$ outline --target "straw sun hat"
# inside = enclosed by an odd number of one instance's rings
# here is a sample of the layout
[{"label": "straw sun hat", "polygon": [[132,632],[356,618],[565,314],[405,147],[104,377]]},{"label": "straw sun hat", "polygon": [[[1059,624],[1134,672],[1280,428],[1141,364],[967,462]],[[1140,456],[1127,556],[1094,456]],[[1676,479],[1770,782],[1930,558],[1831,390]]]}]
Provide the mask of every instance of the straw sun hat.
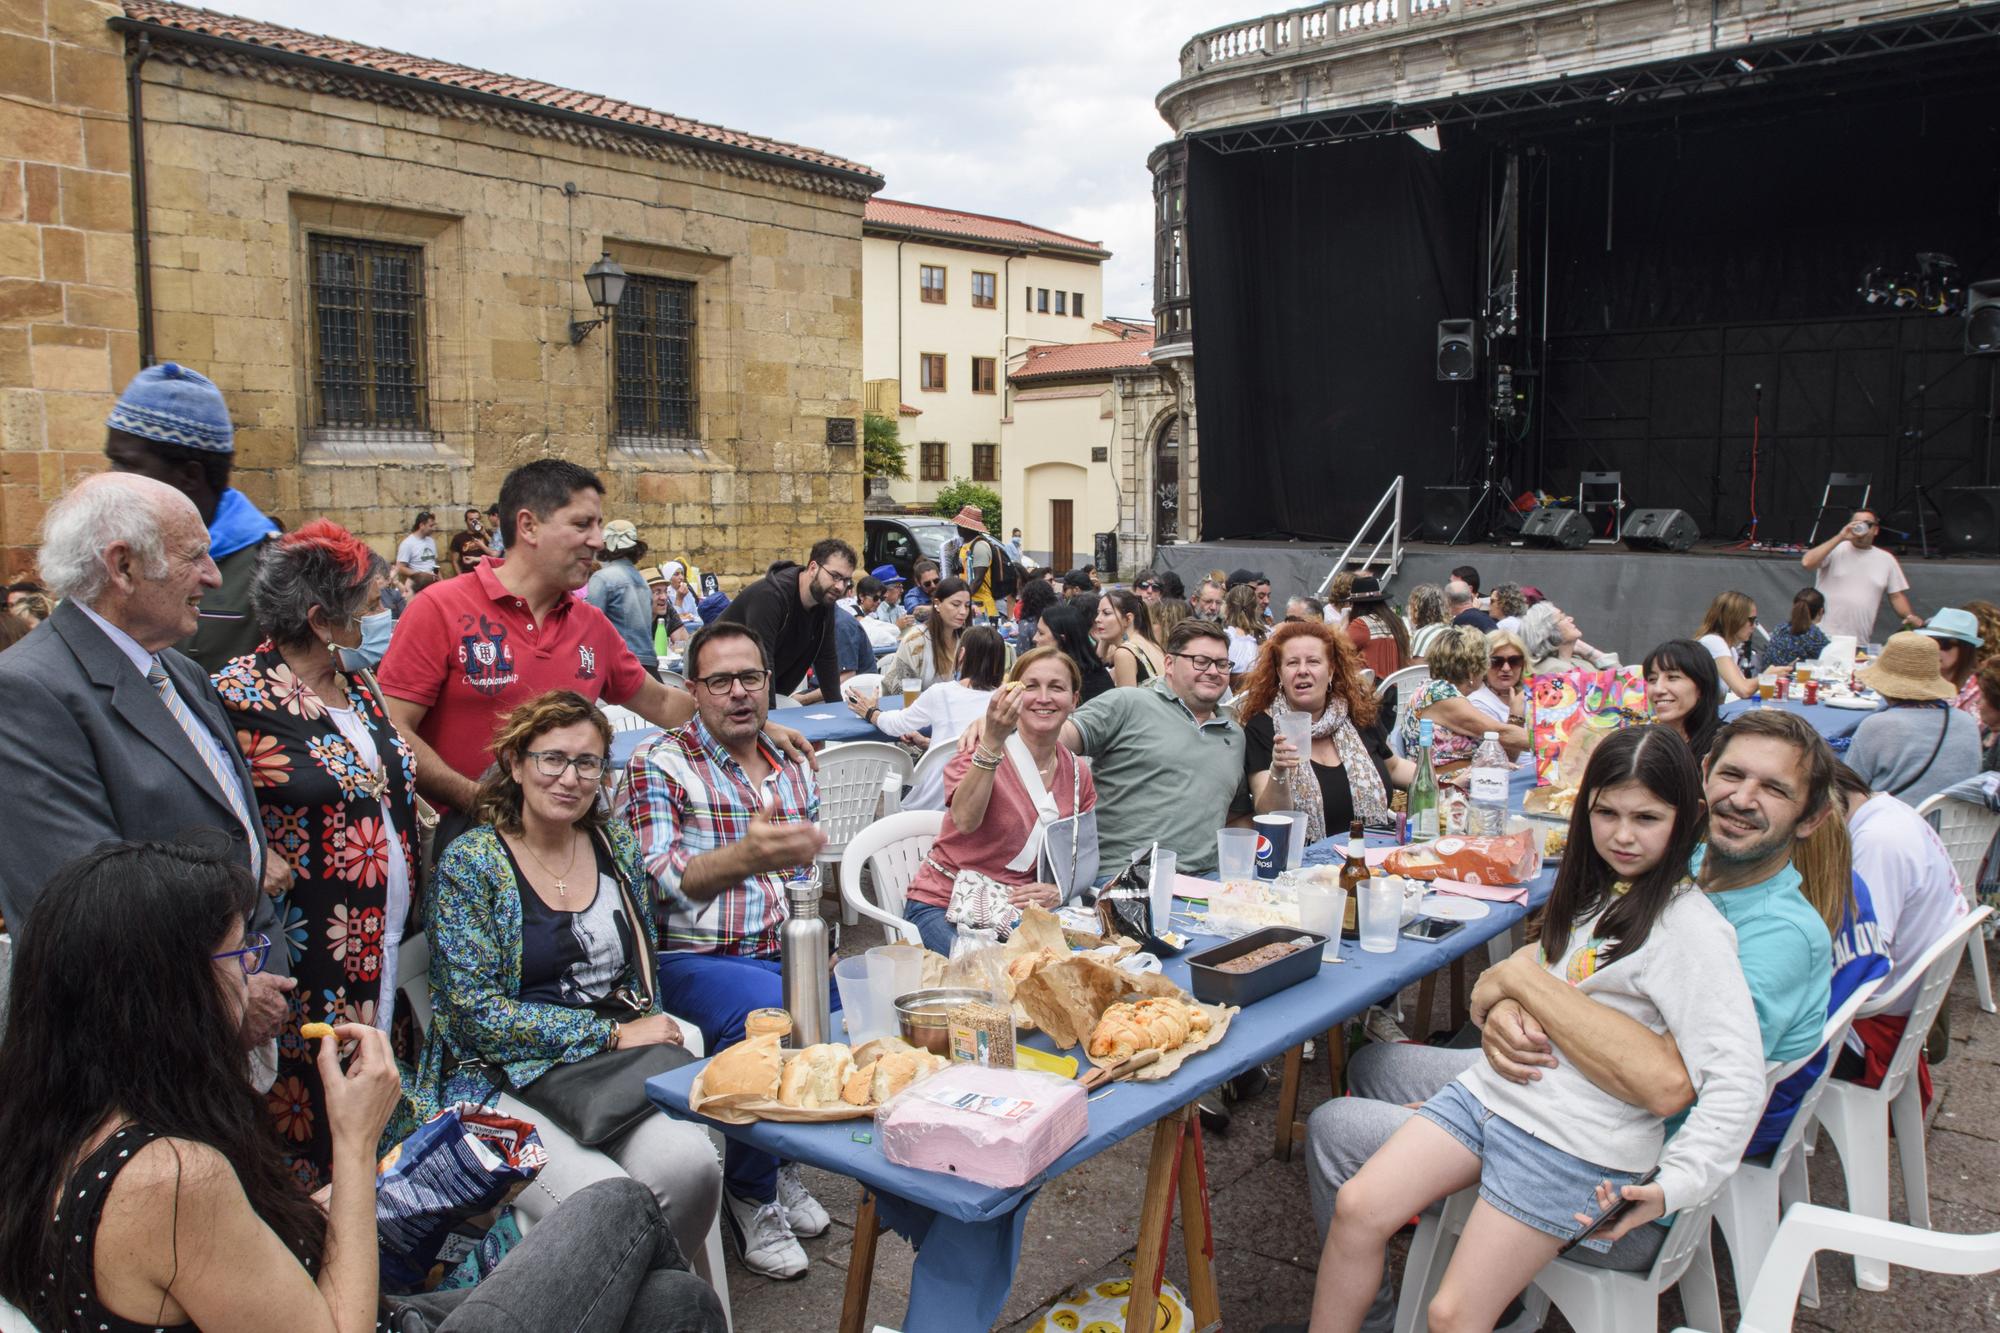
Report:
[{"label": "straw sun hat", "polygon": [[1940,652],[1937,640],[1915,632],[1904,631],[1891,635],[1876,662],[1856,673],[1860,681],[1888,699],[1949,701],[1956,697],[1957,689],[1941,675]]}]

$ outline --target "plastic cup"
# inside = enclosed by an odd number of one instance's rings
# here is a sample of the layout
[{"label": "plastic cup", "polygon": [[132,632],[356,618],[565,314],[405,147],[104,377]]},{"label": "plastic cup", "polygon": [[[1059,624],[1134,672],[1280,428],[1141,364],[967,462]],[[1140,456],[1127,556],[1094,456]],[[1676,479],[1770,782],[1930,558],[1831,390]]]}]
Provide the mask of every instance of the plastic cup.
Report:
[{"label": "plastic cup", "polygon": [[1255,870],[1254,860],[1257,834],[1253,829],[1225,828],[1218,832],[1218,879],[1224,883],[1251,881]]},{"label": "plastic cup", "polygon": [[905,709],[912,708],[921,692],[920,687],[914,684],[907,683],[902,686],[902,696]]},{"label": "plastic cup", "polygon": [[865,957],[876,961],[877,966],[886,966],[895,997],[922,988],[923,963],[926,951],[922,946],[899,943],[873,947],[866,951]]},{"label": "plastic cup", "polygon": [[1360,946],[1365,951],[1373,953],[1393,952],[1397,947],[1397,935],[1400,928],[1403,902],[1400,881],[1386,876],[1374,876],[1359,885],[1358,916]]},{"label": "plastic cup", "polygon": [[1282,715],[1273,715],[1275,734],[1290,740],[1298,753],[1301,764],[1310,760],[1312,718],[1304,713],[1288,712]]},{"label": "plastic cup", "polygon": [[1323,962],[1338,958],[1341,928],[1348,890],[1337,885],[1305,881],[1298,886],[1298,903],[1301,928],[1327,936],[1322,953]]},{"label": "plastic cup", "polygon": [[1163,848],[1155,851],[1152,861],[1151,878],[1149,882],[1149,902],[1152,918],[1152,927],[1156,936],[1168,931],[1177,874],[1176,853]]},{"label": "plastic cup", "polygon": [[840,996],[848,1036],[851,1044],[865,1041],[873,1037],[893,1034],[896,1030],[892,995],[887,1006],[886,1017],[877,997],[889,989],[889,984],[878,984],[877,972],[882,983],[891,983],[895,972],[892,967],[881,966],[866,954],[841,960],[833,967],[834,980]]}]

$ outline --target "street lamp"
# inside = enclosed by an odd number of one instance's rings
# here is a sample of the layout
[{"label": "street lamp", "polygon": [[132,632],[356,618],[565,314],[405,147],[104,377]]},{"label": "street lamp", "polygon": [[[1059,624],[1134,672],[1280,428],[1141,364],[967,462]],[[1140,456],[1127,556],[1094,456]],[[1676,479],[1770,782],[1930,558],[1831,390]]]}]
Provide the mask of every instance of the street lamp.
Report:
[{"label": "street lamp", "polygon": [[580,321],[573,319],[570,325],[570,340],[573,346],[580,344],[589,333],[609,318],[619,305],[627,282],[627,274],[606,251],[584,272],[584,282],[592,303],[600,315],[596,319]]}]

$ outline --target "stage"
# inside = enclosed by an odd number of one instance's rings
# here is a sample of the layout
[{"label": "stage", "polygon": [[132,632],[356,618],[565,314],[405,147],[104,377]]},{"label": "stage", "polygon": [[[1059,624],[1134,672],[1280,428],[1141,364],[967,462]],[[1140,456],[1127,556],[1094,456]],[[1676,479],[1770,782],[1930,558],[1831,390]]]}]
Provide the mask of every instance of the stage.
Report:
[{"label": "stage", "polygon": [[[1568,551],[1489,544],[1451,546],[1414,542],[1405,546],[1402,567],[1388,590],[1400,609],[1412,587],[1428,581],[1442,586],[1456,566],[1476,567],[1485,588],[1507,582],[1537,587],[1575,617],[1587,641],[1633,662],[1662,640],[1693,635],[1710,600],[1719,592],[1735,588],[1753,597],[1766,630],[1782,624],[1797,590],[1814,582],[1795,555],[1768,554],[1703,544],[1684,554],[1630,551],[1621,546],[1594,546]],[[1159,548],[1156,564],[1180,575],[1190,590],[1208,571],[1246,569],[1262,572],[1273,580],[1273,603],[1280,615],[1286,597],[1316,590],[1342,549],[1338,545],[1232,542],[1187,543]],[[2000,560],[1957,556],[1935,561],[1899,553],[1915,609],[1921,614],[1974,599],[2000,600]],[[1876,628],[1877,640],[1894,631],[1896,618],[1885,600]]]}]

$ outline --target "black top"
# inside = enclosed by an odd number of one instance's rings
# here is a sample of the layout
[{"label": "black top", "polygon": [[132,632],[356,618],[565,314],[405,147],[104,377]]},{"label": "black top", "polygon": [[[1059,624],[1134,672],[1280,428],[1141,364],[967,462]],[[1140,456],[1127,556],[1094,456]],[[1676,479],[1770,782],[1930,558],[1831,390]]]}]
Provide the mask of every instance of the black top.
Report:
[{"label": "black top", "polygon": [[69,1232],[74,1240],[61,1246],[59,1266],[40,1294],[34,1323],[50,1333],[156,1333],[195,1328],[191,1322],[167,1326],[150,1321],[136,1322],[112,1313],[97,1300],[94,1272],[94,1239],[105,1199],[119,1173],[143,1146],[160,1136],[158,1132],[135,1124],[121,1126],[78,1166],[65,1189],[52,1220],[59,1234]]},{"label": "black top", "polygon": [[803,567],[789,560],[772,564],[765,578],[743,589],[718,619],[723,622],[744,624],[761,638],[772,672],[769,696],[793,693],[805,678],[808,668],[814,669],[820,681],[840,681],[840,670],[832,602],[809,608],[800,603],[799,580]]},{"label": "black top", "polygon": [[595,855],[595,875],[569,888],[578,906],[573,912],[550,908],[529,884],[520,863],[504,838],[500,841],[513,870],[522,907],[520,1000],[586,1008],[611,998],[625,976],[636,949],[631,924],[626,918],[615,867],[599,838],[588,839]]},{"label": "black top", "polygon": [[[1327,766],[1314,761],[1312,767],[1323,797],[1324,827],[1330,832],[1347,829],[1356,816],[1346,766]],[[1253,716],[1243,727],[1246,739],[1245,756],[1245,776],[1270,770],[1275,740],[1275,726],[1269,712]],[[1379,722],[1356,729],[1362,742],[1378,770],[1385,794],[1391,790],[1385,761],[1392,755]]]}]

